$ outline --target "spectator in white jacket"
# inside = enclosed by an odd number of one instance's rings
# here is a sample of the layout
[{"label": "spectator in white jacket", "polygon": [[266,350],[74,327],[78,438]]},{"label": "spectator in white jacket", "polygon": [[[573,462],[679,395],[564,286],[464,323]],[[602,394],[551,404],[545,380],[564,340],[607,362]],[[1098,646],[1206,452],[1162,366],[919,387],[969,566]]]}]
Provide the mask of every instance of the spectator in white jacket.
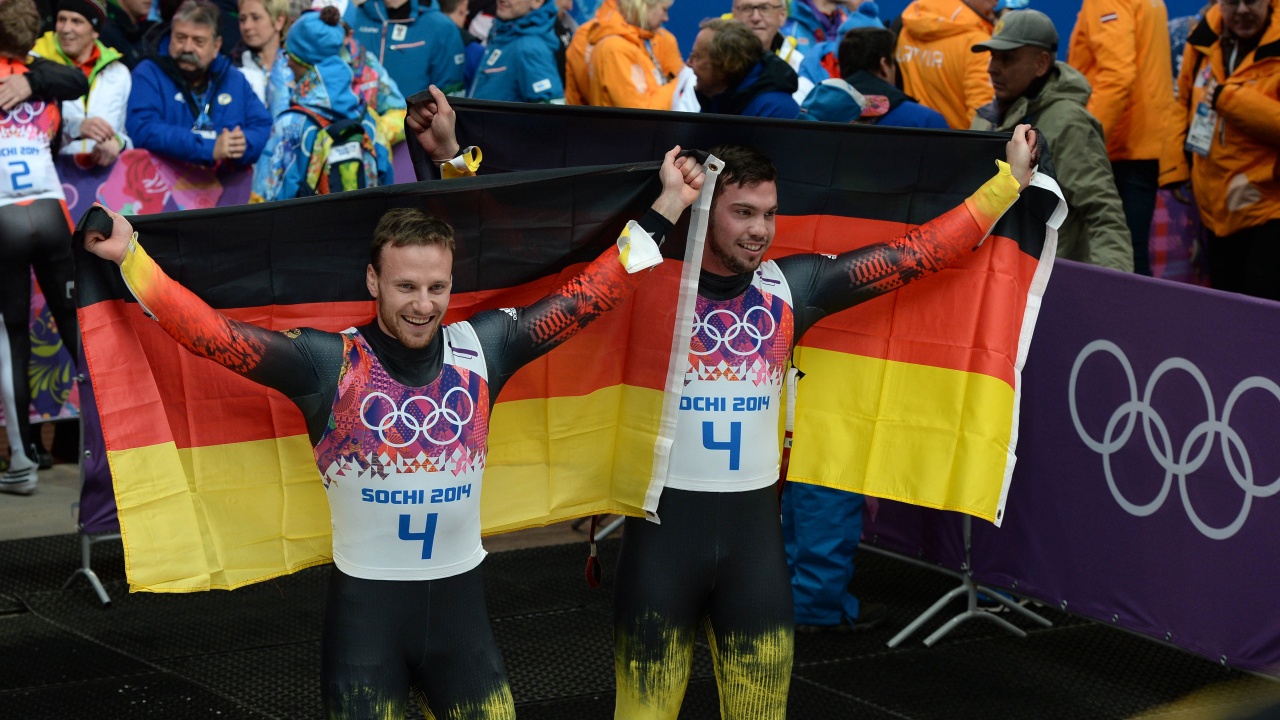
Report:
[{"label": "spectator in white jacket", "polygon": [[111,165],[121,151],[133,148],[125,129],[125,114],[131,87],[131,76],[119,52],[99,42],[99,32],[106,20],[105,0],[59,0],[55,30],[47,33],[36,42],[31,54],[65,65],[78,68],[86,74],[90,88],[89,92],[77,100],[61,102],[63,121],[60,155],[74,155],[82,164]]}]

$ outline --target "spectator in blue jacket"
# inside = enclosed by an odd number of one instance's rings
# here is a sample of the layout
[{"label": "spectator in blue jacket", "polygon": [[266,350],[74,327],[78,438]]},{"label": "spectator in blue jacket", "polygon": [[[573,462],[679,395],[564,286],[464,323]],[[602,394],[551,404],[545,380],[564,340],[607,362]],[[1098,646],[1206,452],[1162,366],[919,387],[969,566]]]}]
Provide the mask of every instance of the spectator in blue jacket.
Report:
[{"label": "spectator in blue jacket", "polygon": [[[894,55],[896,38],[888,29],[868,27],[853,29],[844,36],[839,49],[840,79],[830,79],[816,87],[802,105],[802,119],[884,125],[889,126],[947,129],[948,125],[941,114],[917,102],[896,87],[897,65]],[[849,101],[850,92],[862,98],[856,107]]]},{"label": "spectator in blue jacket", "polygon": [[555,1],[537,0],[496,0],[496,19],[471,88],[470,96],[477,99],[523,102],[563,103],[564,91],[556,61],[556,53],[561,44],[555,28],[558,11]]},{"label": "spectator in blue jacket", "polygon": [[799,107],[792,96],[798,85],[797,75],[786,62],[773,53],[766,50],[752,31],[739,21],[716,18],[703,21],[687,62],[697,79],[696,94],[703,113],[794,119],[799,116]]},{"label": "spectator in blue jacket", "polygon": [[789,17],[780,30],[783,35],[794,39],[799,50],[804,54],[810,53],[814,45],[835,38],[841,25],[848,16],[843,3],[832,0],[790,0]]},{"label": "spectator in blue jacket", "polygon": [[[372,117],[352,89],[353,72],[340,53],[345,41],[339,10],[329,5],[318,12],[304,12],[291,27],[285,40],[287,61],[295,77],[290,107],[275,119],[266,149],[255,166],[251,202],[275,201],[316,194],[318,177],[309,177],[312,154],[319,131],[350,125],[364,125],[364,138],[359,153],[366,187],[390,184],[393,180],[389,149],[375,140],[377,134]],[[338,149],[336,143],[326,160],[332,160]]]},{"label": "spectator in blue jacket", "polygon": [[133,72],[133,83],[129,98],[126,128],[135,146],[175,160],[210,165],[224,161],[248,167],[256,162],[265,145],[271,129],[271,117],[245,78],[226,56],[219,54],[222,40],[218,33],[219,9],[207,0],[186,0],[173,16],[168,54],[142,61]]},{"label": "spectator in blue jacket", "polygon": [[343,20],[353,28],[357,41],[372,52],[386,69],[405,98],[423,90],[434,84],[447,94],[458,95],[464,93],[464,48],[456,24],[440,11],[434,0],[425,5],[418,0],[368,0],[362,4],[348,3]]},{"label": "spectator in blue jacket", "polygon": [[885,28],[879,14],[879,9],[875,2],[868,0],[856,4],[853,10],[839,27],[836,36],[811,46],[806,53],[797,72],[803,81],[816,85],[828,79],[840,77],[839,73],[838,54],[841,41],[848,31],[858,28]]}]

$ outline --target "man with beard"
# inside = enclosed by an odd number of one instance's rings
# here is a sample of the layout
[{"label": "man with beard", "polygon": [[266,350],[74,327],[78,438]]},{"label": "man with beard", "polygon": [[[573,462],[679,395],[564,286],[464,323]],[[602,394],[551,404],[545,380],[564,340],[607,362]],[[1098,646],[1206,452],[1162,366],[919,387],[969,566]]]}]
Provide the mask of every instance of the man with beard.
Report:
[{"label": "man with beard", "polygon": [[229,59],[219,53],[222,43],[219,33],[219,9],[207,0],[186,0],[173,16],[168,55],[145,60],[134,69],[126,126],[135,146],[175,160],[212,166],[224,162],[239,166],[252,166],[261,154],[271,131],[272,118],[245,78]]},{"label": "man with beard", "polygon": [[802,253],[764,262],[774,238],[778,199],[776,170],[767,156],[745,146],[721,146],[710,151],[724,163],[713,198],[685,380],[668,470],[654,521],[627,517],[617,569],[614,600],[616,719],[676,719],[688,684],[696,632],[706,631],[720,693],[721,716],[726,719],[779,720],[785,716],[793,659],[793,598],[785,555],[776,488],[780,465],[779,416],[783,376],[794,344],[818,320],[939,271],[975,250],[1032,177],[1036,139],[1029,125],[1019,125],[1006,147],[1008,164],[961,205],[891,241],[873,244],[835,256]]}]

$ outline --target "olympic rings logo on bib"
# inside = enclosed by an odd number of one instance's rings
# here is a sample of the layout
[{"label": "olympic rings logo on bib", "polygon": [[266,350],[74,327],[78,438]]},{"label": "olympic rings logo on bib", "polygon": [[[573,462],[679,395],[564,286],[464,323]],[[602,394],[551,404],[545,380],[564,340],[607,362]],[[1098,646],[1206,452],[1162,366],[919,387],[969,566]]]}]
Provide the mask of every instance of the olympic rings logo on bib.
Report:
[{"label": "olympic rings logo on bib", "polygon": [[[777,328],[777,323],[767,308],[757,305],[748,309],[741,319],[731,310],[721,308],[712,310],[703,317],[694,316],[693,331],[694,338],[701,341],[705,348],[701,351],[691,347],[692,354],[699,356],[711,355],[723,347],[731,353],[740,356],[748,356],[758,353],[763,347],[765,341],[773,336]],[[762,326],[765,318],[768,322],[767,330],[751,322],[754,313],[759,313]],[[722,324],[717,326],[712,320],[718,317],[722,318]],[[740,336],[745,336],[744,340],[739,341]],[[749,342],[751,347],[743,348]],[[708,346],[709,340],[715,343]]]},{"label": "olympic rings logo on bib", "polygon": [[[402,448],[411,445],[421,437],[435,445],[446,446],[455,442],[461,437],[463,429],[474,415],[475,403],[465,388],[455,387],[447,391],[439,404],[433,398],[422,396],[413,396],[406,399],[398,408],[391,397],[381,392],[373,392],[365,397],[360,406],[360,418],[365,427],[378,433],[379,439],[389,447]],[[373,400],[383,400],[391,410],[381,415],[375,424],[370,422],[368,411]],[[437,437],[431,431],[443,421],[453,435],[446,438]],[[450,399],[456,392],[466,401],[457,400],[459,404],[465,405],[465,415],[449,405]],[[397,430],[389,438],[388,430]]]}]

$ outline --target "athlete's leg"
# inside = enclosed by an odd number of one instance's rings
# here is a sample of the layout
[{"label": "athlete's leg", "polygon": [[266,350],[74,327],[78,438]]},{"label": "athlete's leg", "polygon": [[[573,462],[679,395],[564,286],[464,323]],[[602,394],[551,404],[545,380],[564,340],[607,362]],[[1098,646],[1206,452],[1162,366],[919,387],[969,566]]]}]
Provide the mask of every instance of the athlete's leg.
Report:
[{"label": "athlete's leg", "polygon": [[33,201],[27,208],[32,227],[31,263],[63,343],[74,362],[78,362],[79,332],[73,291],[74,269],[71,251],[71,228],[65,205],[62,201],[46,199]]},{"label": "athlete's leg", "polygon": [[29,324],[31,291],[29,254],[31,234],[31,227],[26,207],[11,204],[0,207],[0,315],[3,319],[3,335],[0,339],[0,355],[6,358],[5,371],[0,379],[0,393],[4,398],[6,430],[10,447],[10,466],[0,483],[0,489],[11,492],[28,493],[34,489],[36,478],[35,458],[28,458],[27,451],[31,441],[31,430],[29,422],[30,388],[28,377],[28,364],[30,356],[30,333]]},{"label": "athlete's leg", "polygon": [[658,510],[661,525],[637,518],[627,518],[617,570],[614,597],[614,640],[616,687],[615,719],[676,719],[686,690],[691,669],[695,634],[701,621],[714,576],[714,542],[707,519],[703,517],[706,493],[664,489]]},{"label": "athlete's leg", "polygon": [[510,720],[516,716],[506,671],[492,632],[485,601],[482,565],[465,573],[431,582],[425,606],[419,606],[418,611],[429,615],[427,634],[422,643],[420,658],[412,669],[412,675],[420,701],[430,717],[440,720]]},{"label": "athlete's leg", "polygon": [[783,545],[776,489],[772,486],[753,491],[717,494],[721,498],[715,519],[706,519],[715,526],[718,549],[716,584],[708,605],[707,631],[720,692],[722,718],[729,720],[767,720],[784,718],[794,653],[792,593]]},{"label": "athlete's leg", "polygon": [[404,717],[409,693],[410,675],[403,641],[412,634],[425,635],[426,604],[415,602],[414,590],[424,591],[425,581],[407,582],[359,579],[346,575],[335,567],[331,571],[322,642],[322,690],[326,715],[331,720],[400,719]]}]

